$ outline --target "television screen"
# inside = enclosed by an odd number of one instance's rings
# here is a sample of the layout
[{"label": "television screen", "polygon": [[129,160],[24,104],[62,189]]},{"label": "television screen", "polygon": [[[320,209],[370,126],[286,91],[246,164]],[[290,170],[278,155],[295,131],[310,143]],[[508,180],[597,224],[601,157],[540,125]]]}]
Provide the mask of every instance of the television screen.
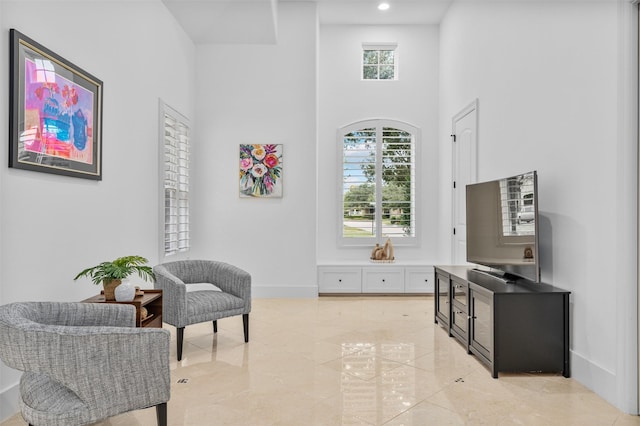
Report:
[{"label": "television screen", "polygon": [[487,266],[502,273],[508,281],[512,275],[537,282],[541,279],[538,257],[538,228],[537,173],[533,171],[519,175],[497,180],[467,185],[466,190],[467,250],[467,262]]}]

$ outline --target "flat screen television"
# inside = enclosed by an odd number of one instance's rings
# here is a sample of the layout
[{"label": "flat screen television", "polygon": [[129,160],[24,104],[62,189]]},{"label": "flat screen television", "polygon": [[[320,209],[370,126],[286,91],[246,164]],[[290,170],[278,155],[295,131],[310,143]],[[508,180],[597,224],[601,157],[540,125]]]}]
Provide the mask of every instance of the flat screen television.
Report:
[{"label": "flat screen television", "polygon": [[518,175],[486,182],[471,184],[466,186],[466,242],[468,262],[489,267],[490,271],[507,281],[513,281],[519,278],[525,278],[535,282],[540,282],[540,269],[538,251],[538,223],[537,172],[533,171]]}]

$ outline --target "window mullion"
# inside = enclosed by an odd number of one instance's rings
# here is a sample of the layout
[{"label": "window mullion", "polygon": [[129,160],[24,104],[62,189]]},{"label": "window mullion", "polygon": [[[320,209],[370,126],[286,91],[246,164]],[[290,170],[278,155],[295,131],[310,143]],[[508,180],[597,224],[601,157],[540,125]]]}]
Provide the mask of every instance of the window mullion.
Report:
[{"label": "window mullion", "polygon": [[375,204],[375,217],[376,231],[375,236],[379,241],[382,237],[381,233],[382,231],[382,183],[383,185],[382,176],[382,168],[383,146],[383,127],[380,125],[376,125],[376,153],[375,176],[375,187],[376,191]]}]

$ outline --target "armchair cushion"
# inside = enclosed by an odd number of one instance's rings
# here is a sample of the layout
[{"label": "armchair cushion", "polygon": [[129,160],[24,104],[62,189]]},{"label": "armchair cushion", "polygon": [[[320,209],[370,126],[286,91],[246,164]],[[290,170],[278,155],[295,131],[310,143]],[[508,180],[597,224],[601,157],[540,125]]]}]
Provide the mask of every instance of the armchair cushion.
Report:
[{"label": "armchair cushion", "polygon": [[21,399],[20,404],[21,410],[27,413],[25,417],[32,419],[38,418],[38,413],[47,413],[54,416],[61,422],[67,424],[82,424],[87,422],[90,418],[90,411],[88,406],[74,393],[70,389],[51,379],[46,375],[38,373],[25,372],[22,377],[20,384],[20,391]]},{"label": "armchair cushion", "polygon": [[185,289],[187,293],[191,292],[200,291],[222,291],[221,289],[213,284],[209,283],[190,283],[186,285]]},{"label": "armchair cushion", "polygon": [[[244,301],[240,298],[234,296],[230,294],[219,291],[198,291],[196,292],[191,292],[187,294],[187,312],[189,317],[196,322],[202,322],[235,315],[243,314]],[[212,316],[212,312],[217,314]]]}]

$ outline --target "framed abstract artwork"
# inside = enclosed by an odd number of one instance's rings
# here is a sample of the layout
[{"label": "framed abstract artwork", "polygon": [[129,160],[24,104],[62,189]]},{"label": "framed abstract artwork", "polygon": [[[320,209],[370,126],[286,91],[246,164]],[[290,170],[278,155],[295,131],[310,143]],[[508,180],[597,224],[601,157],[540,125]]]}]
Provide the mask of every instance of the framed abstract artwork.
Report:
[{"label": "framed abstract artwork", "polygon": [[96,180],[102,180],[101,138],[103,82],[16,30],[10,29],[10,120],[9,167]]},{"label": "framed abstract artwork", "polygon": [[283,166],[283,144],[240,144],[239,153],[239,162],[240,170],[239,189],[240,197],[255,197],[259,198],[272,197],[282,197],[282,190],[283,184],[282,180]]}]

